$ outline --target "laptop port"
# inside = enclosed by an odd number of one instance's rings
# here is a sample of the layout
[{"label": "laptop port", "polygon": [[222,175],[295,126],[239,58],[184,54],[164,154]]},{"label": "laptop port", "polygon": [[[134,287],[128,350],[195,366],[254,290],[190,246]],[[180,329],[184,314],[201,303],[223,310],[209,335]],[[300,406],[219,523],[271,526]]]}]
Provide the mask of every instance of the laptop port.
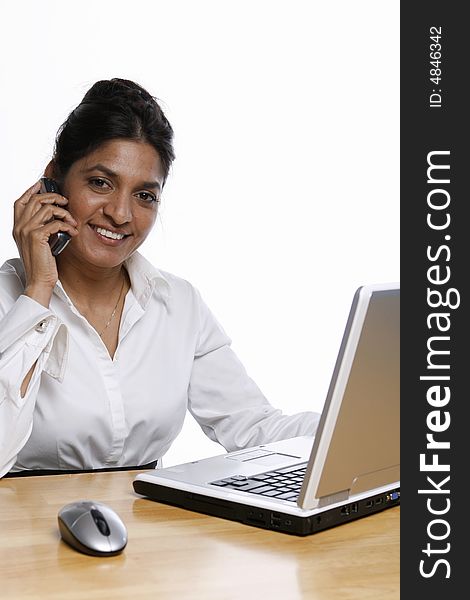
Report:
[{"label": "laptop port", "polygon": [[342,507],[340,512],[342,516],[348,516],[350,513],[350,506],[348,505]]},{"label": "laptop port", "polygon": [[271,514],[271,525],[274,527],[278,528],[281,526],[282,522],[281,517],[273,514]]},{"label": "laptop port", "polygon": [[265,518],[262,512],[250,510],[248,512],[246,521],[249,523],[256,525],[261,525],[265,526],[266,522]]},{"label": "laptop port", "polygon": [[383,502],[383,498],[381,497],[375,499],[375,504],[378,505],[382,504]]},{"label": "laptop port", "polygon": [[366,505],[365,503],[366,508],[371,508],[373,505],[373,501],[371,500],[366,501]]},{"label": "laptop port", "polygon": [[265,525],[265,520],[260,518],[254,517],[248,517],[247,520],[247,522],[255,525]]},{"label": "laptop port", "polygon": [[357,513],[358,511],[358,503],[353,503],[351,506],[351,513]]}]

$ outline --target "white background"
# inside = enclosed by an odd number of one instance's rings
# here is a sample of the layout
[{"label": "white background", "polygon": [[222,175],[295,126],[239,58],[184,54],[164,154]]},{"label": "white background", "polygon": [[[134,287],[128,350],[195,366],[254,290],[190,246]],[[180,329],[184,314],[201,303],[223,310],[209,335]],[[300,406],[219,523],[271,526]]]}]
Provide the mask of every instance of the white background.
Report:
[{"label": "white background", "polygon": [[[95,80],[119,77],[136,80],[158,98],[174,129],[176,160],[164,191],[160,220],[140,251],[157,266],[192,281],[233,340],[233,347],[271,403],[289,413],[322,408],[353,293],[360,284],[399,280],[399,1],[357,1],[267,0],[83,1],[20,1],[2,4],[0,47],[1,85],[0,103],[2,191],[0,205],[0,263],[18,253],[11,237],[13,201],[40,177],[51,156],[56,131]],[[166,456],[165,466],[222,452],[223,448],[207,439],[189,414],[182,432]]]}]

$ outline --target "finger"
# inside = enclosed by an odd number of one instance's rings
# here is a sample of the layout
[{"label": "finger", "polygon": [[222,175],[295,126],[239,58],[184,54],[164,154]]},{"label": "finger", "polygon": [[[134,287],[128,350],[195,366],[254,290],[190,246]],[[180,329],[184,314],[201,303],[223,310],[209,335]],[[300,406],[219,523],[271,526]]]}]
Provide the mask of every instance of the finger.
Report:
[{"label": "finger", "polygon": [[[46,224],[35,228],[28,233],[24,230],[23,236],[27,235],[30,239],[30,244],[32,241],[33,247],[37,243],[43,243],[48,242],[51,235],[60,232],[67,232],[72,238],[78,234],[78,230],[72,225],[60,220],[54,220]],[[26,241],[24,238],[23,243]]]},{"label": "finger", "polygon": [[69,200],[60,194],[54,193],[41,193],[39,194],[35,194],[31,196],[31,200],[33,200],[39,204],[53,204],[66,205]]},{"label": "finger", "polygon": [[33,195],[38,193],[40,189],[40,181],[38,181],[29,188],[16,200],[14,204],[14,208],[15,218],[23,211],[25,206],[29,203],[29,201]]},{"label": "finger", "polygon": [[42,206],[51,205],[66,206],[68,203],[68,199],[61,195],[48,193],[49,194],[33,194],[27,204],[23,208],[21,214],[22,219],[26,221],[33,217],[41,208]]},{"label": "finger", "polygon": [[51,235],[60,231],[68,233],[73,237],[79,233],[78,229],[70,223],[65,222],[60,220],[54,220],[49,223],[42,228],[47,230]]},{"label": "finger", "polygon": [[[43,195],[41,194],[36,196],[36,202],[32,198],[30,201],[24,208],[22,213],[18,215],[15,221],[15,229],[21,229],[31,223],[35,226],[41,225],[54,218],[66,219],[75,224],[75,220],[67,210],[59,206],[50,198],[46,199],[46,202],[41,203],[37,200]],[[63,204],[67,204],[67,199],[60,197]]]},{"label": "finger", "polygon": [[[41,207],[32,215],[24,213],[15,221],[12,234],[17,243],[28,244],[28,238],[32,232],[42,228],[50,222],[67,223],[75,228],[77,223],[73,216],[66,210],[55,205],[46,205]],[[60,224],[57,229],[60,230]]]},{"label": "finger", "polygon": [[28,221],[33,227],[35,227],[43,225],[54,219],[58,219],[66,221],[76,226],[77,222],[68,210],[54,204],[44,204],[39,207],[34,214],[32,214]]}]

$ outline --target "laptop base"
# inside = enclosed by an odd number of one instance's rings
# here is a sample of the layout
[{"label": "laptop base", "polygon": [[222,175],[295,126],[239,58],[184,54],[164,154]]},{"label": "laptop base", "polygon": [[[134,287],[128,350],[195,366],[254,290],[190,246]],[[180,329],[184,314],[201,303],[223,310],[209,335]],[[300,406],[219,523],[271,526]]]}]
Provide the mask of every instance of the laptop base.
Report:
[{"label": "laptop base", "polygon": [[396,488],[389,491],[354,502],[324,510],[311,516],[303,517],[282,512],[248,505],[164,486],[140,480],[134,480],[133,485],[135,492],[151,500],[205,514],[235,521],[257,527],[300,536],[305,536],[376,513],[400,504],[400,488]]}]

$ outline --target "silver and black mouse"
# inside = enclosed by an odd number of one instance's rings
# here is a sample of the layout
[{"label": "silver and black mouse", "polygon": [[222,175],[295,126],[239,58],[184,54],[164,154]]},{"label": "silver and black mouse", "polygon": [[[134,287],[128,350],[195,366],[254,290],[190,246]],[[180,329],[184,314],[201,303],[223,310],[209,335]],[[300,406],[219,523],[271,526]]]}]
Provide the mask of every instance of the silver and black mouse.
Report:
[{"label": "silver and black mouse", "polygon": [[127,530],[123,522],[114,510],[104,504],[90,500],[81,500],[66,505],[58,512],[58,525],[63,540],[73,548],[83,553],[95,556],[112,556],[121,552],[127,544]]}]

